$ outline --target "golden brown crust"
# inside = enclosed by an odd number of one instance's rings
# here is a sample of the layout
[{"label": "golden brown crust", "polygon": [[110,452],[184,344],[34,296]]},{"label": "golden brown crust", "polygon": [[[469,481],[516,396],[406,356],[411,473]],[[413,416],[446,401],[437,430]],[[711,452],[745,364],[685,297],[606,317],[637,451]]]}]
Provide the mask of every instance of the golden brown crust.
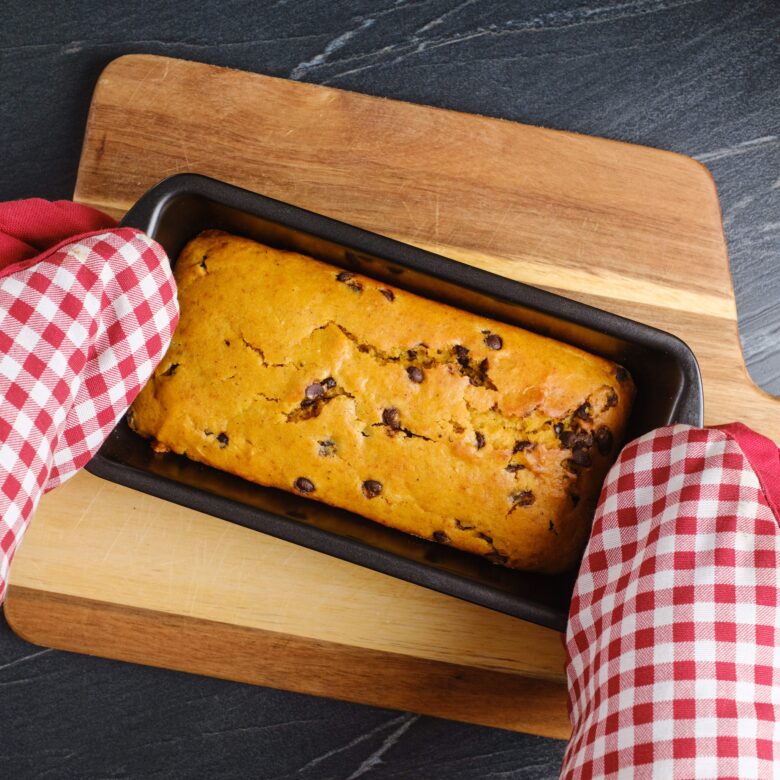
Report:
[{"label": "golden brown crust", "polygon": [[432,301],[312,259],[216,231],[206,231],[185,246],[175,268],[182,316],[168,353],[133,406],[133,429],[178,453],[256,482],[290,490],[352,511],[398,529],[485,556],[507,566],[546,572],[563,571],[578,562],[600,486],[621,442],[634,394],[633,381],[621,367],[568,345]]}]

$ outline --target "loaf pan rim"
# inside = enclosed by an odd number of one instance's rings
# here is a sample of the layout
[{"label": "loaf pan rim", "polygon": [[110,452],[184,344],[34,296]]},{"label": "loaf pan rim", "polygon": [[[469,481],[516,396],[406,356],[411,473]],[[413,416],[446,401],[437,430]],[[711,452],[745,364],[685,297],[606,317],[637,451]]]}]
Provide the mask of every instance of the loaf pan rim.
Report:
[{"label": "loaf pan rim", "polygon": [[[356,251],[387,258],[433,277],[484,293],[506,300],[523,294],[523,306],[623,340],[658,349],[655,339],[663,344],[684,375],[681,397],[670,413],[674,422],[701,426],[703,414],[700,368],[690,347],[673,334],[523,283],[483,270],[325,216],[200,174],[185,173],[168,177],[143,194],[122,220],[122,226],[142,229],[153,237],[162,215],[173,198],[185,195],[200,197],[296,229],[330,240]],[[504,591],[355,539],[316,526],[292,521],[289,517],[246,504],[104,456],[102,448],[85,467],[92,474],[199,511],[422,586],[559,631],[566,631],[567,612],[516,596]],[[402,262],[392,258],[401,249],[405,256]],[[340,234],[338,240],[327,235],[334,230]],[[256,207],[247,209],[247,201]]]}]

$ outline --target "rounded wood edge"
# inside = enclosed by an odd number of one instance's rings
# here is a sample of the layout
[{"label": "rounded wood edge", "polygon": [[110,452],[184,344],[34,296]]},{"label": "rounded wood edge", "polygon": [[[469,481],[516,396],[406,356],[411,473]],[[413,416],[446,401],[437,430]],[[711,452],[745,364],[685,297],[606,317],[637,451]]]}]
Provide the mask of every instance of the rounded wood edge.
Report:
[{"label": "rounded wood edge", "polygon": [[[734,325],[735,329],[734,336],[738,353],[740,367],[751,395],[748,424],[754,426],[758,432],[767,436],[780,445],[780,397],[771,395],[757,384],[751,375],[746,363],[738,312]],[[708,190],[717,210],[717,219],[720,226],[719,234],[723,257],[727,267],[728,287],[727,294],[736,302],[732,271],[727,246],[716,182],[712,173],[706,164],[692,158],[685,158],[693,171],[706,179]]]},{"label": "rounded wood edge", "polygon": [[[11,585],[9,584],[6,595],[6,598],[2,605],[2,608],[6,621],[13,632],[20,638],[29,643],[45,647],[49,646],[27,631],[24,612],[25,596],[28,589]],[[17,613],[17,601],[20,609]]]},{"label": "rounded wood edge", "polygon": [[[745,359],[742,340],[739,330],[739,322],[734,322],[734,337],[736,342],[737,356],[736,362],[744,380],[743,390],[745,398],[741,406],[741,414],[737,415],[736,419],[707,421],[711,424],[723,424],[733,422],[742,422],[773,441],[780,446],[780,396],[773,396],[758,385],[751,375]],[[706,385],[705,387],[705,404],[706,402]]]},{"label": "rounded wood edge", "polygon": [[566,686],[561,683],[376,651],[138,608],[123,607],[93,600],[11,585],[6,603],[6,616],[13,631],[26,641],[47,647],[332,698],[561,739],[570,737]]},{"label": "rounded wood edge", "polygon": [[755,384],[743,362],[743,369],[747,377],[750,395],[749,412],[745,419],[725,420],[720,422],[743,422],[757,432],[771,439],[780,447],[780,398],[771,395]]},{"label": "rounded wood edge", "polygon": [[112,60],[102,69],[95,83],[88,111],[82,143],[76,181],[74,188],[73,200],[79,201],[79,194],[83,187],[83,180],[86,175],[87,166],[83,165],[92,145],[93,121],[99,102],[100,92],[105,86],[105,81],[115,69],[120,68],[124,65],[123,60],[136,59],[147,55],[138,55],[126,54]]},{"label": "rounded wood edge", "polygon": [[741,369],[743,372],[750,395],[750,408],[751,412],[750,419],[747,423],[756,429],[760,433],[770,438],[780,447],[780,396],[773,396],[758,385],[751,375],[744,358],[741,337],[738,337]]}]

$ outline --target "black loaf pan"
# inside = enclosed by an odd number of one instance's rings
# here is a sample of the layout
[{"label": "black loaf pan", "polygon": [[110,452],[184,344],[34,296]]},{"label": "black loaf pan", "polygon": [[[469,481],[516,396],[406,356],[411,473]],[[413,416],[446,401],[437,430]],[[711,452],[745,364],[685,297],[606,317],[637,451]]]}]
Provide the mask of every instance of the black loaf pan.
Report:
[{"label": "black loaf pan", "polygon": [[[700,371],[689,347],[672,335],[553,294],[427,252],[281,202],[198,175],[182,174],[165,180],[145,194],[127,214],[122,224],[142,229],[161,243],[174,263],[185,244],[204,229],[215,228],[246,236],[276,247],[295,250],[387,282],[423,296],[561,340],[627,366],[639,388],[628,435],[632,437],[673,422],[701,425],[703,410]],[[98,476],[265,533],[557,630],[564,630],[575,575],[538,575],[502,568],[475,556],[390,529],[357,515],[275,489],[262,487],[171,453],[163,455],[153,454],[148,441],[133,433],[123,418],[87,468]],[[447,475],[430,474],[430,479],[443,479]]]}]

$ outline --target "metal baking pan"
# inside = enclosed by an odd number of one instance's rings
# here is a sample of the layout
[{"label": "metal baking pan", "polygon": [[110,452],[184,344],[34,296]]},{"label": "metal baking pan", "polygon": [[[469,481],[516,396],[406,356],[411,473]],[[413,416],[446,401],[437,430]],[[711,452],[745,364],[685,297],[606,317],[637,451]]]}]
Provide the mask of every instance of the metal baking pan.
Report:
[{"label": "metal baking pan", "polygon": [[[242,189],[198,175],[184,174],[167,179],[146,193],[127,214],[122,224],[144,230],[162,244],[173,263],[188,240],[207,228],[218,228],[285,249],[293,249],[434,299],[567,342],[625,365],[633,375],[638,391],[627,434],[632,438],[666,423],[702,424],[703,408],[700,372],[692,351],[674,335],[475,268]],[[94,474],[247,527],[545,626],[564,631],[575,575],[538,575],[503,568],[475,556],[398,532],[357,515],[275,489],[263,487],[173,454],[154,454],[147,441],[131,431],[123,418],[87,467]]]}]

